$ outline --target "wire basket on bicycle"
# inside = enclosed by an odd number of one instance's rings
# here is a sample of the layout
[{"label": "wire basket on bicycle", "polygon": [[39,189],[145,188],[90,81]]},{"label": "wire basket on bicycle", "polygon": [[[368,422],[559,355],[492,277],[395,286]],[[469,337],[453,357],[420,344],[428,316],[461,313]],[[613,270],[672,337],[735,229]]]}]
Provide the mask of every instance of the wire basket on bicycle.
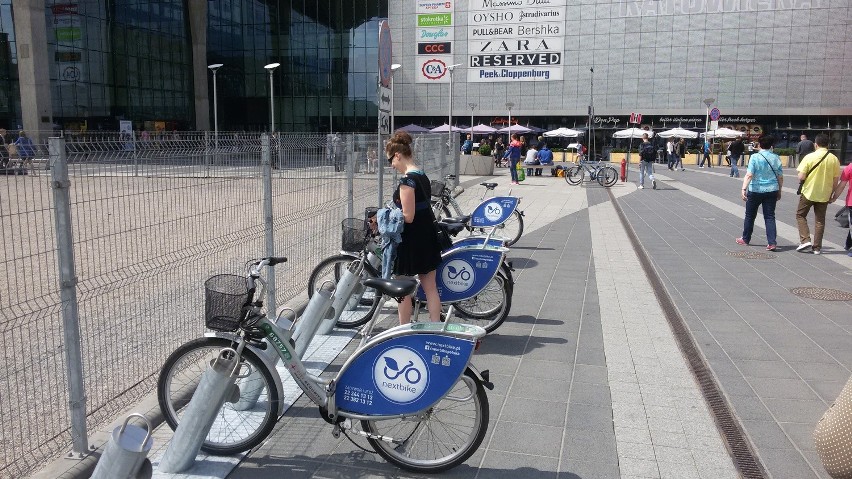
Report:
[{"label": "wire basket on bicycle", "polygon": [[354,218],[346,218],[341,222],[342,232],[342,243],[341,250],[349,252],[356,252],[361,251],[365,248],[371,232],[365,220]]},{"label": "wire basket on bicycle", "polygon": [[431,190],[431,196],[435,197],[439,197],[443,194],[446,187],[445,183],[441,181],[437,180],[431,180],[430,186]]},{"label": "wire basket on bicycle", "polygon": [[242,276],[229,274],[219,274],[211,277],[205,281],[205,323],[208,328],[216,331],[231,332],[237,330],[244,315],[243,307],[249,299],[246,278]]}]

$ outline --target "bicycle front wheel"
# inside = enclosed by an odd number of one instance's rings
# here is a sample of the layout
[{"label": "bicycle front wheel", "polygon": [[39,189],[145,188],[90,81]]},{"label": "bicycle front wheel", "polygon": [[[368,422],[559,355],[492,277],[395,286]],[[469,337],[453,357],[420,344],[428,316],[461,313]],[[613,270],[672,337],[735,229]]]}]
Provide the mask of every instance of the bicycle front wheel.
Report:
[{"label": "bicycle front wheel", "polygon": [[[519,211],[515,210],[512,215],[501,224],[496,226],[496,232],[495,236],[505,240],[505,246],[510,246],[518,241],[523,234],[524,224],[523,217]],[[478,232],[482,235],[487,235],[490,229],[480,228]]]},{"label": "bicycle front wheel", "polygon": [[606,187],[611,187],[617,182],[618,178],[618,171],[614,167],[610,166],[605,166],[598,171],[597,176],[597,180],[600,185]]},{"label": "bicycle front wheel", "polygon": [[577,185],[583,182],[585,171],[582,166],[576,165],[567,169],[564,174],[564,177],[567,182],[572,185]]},{"label": "bicycle front wheel", "polygon": [[496,274],[480,293],[472,298],[459,302],[455,306],[464,322],[482,327],[489,333],[494,331],[505,321],[511,308],[512,286],[501,274]]},{"label": "bicycle front wheel", "polygon": [[484,387],[468,367],[465,372],[444,398],[427,410],[418,420],[414,416],[381,420],[362,420],[362,426],[365,432],[383,437],[367,437],[376,452],[388,461],[408,471],[430,473],[445,471],[462,463],[474,453],[481,443],[486,433],[489,419],[489,406]]},{"label": "bicycle front wheel", "polygon": [[[210,430],[201,446],[201,450],[214,455],[230,455],[249,450],[262,442],[271,432],[277,420],[279,397],[272,374],[261,359],[250,350],[244,349],[241,359],[243,374],[250,372],[248,377],[238,379],[226,396],[225,402],[217,413]],[[158,382],[157,395],[160,408],[166,421],[173,430],[177,428],[190,401],[193,397],[204,373],[209,369],[211,360],[216,358],[222,348],[231,348],[236,345],[231,341],[223,338],[206,337],[191,341],[181,346],[170,355],[161,370]]]},{"label": "bicycle front wheel", "polygon": [[[380,297],[373,288],[364,288],[359,285],[362,290],[358,295],[349,302],[342,312],[336,324],[339,328],[352,328],[359,327],[368,322],[372,315],[378,307]],[[359,260],[356,256],[342,254],[328,257],[313,269],[308,281],[308,293],[311,298],[313,293],[327,281],[337,284],[346,268],[353,262]],[[365,270],[363,275],[369,275]]]}]

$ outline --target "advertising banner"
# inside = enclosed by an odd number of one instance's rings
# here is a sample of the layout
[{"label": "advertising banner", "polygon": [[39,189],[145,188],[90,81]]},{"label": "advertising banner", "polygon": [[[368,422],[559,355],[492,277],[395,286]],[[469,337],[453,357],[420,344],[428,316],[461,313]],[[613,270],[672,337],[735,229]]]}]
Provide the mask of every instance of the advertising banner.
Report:
[{"label": "advertising banner", "polygon": [[441,1],[429,0],[416,0],[416,22],[415,37],[417,69],[415,73],[416,83],[449,83],[449,76],[446,66],[453,65],[454,15],[454,0]]},{"label": "advertising banner", "polygon": [[452,64],[453,58],[451,55],[438,55],[434,56],[417,56],[417,73],[416,77],[418,83],[449,83],[449,75],[447,67]]},{"label": "advertising banner", "polygon": [[468,14],[468,41],[467,81],[473,82],[550,81],[563,79],[564,51],[564,30],[566,22],[566,0],[531,1],[527,0],[472,0]]},{"label": "advertising banner", "polygon": [[[474,247],[467,249],[453,249],[443,255],[442,260],[436,271],[436,281],[440,298],[443,303],[463,301],[479,294],[490,282],[498,270],[503,259],[504,252],[494,249],[483,249]],[[419,287],[416,295],[421,301],[425,301],[425,292]]]},{"label": "advertising banner", "polygon": [[466,367],[475,345],[474,341],[439,334],[419,333],[395,337],[363,351],[341,374],[336,387],[335,398],[338,408],[357,413],[376,415],[409,414],[423,410],[438,401],[455,383]]}]

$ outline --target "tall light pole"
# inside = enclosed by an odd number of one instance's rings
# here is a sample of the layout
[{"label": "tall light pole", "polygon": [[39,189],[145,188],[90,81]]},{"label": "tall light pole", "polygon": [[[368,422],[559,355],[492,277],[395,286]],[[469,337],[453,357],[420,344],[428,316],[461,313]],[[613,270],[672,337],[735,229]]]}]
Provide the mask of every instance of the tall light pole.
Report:
[{"label": "tall light pole", "polygon": [[395,130],[394,107],[394,72],[400,68],[402,64],[392,64],[391,67],[390,88],[391,92],[390,103],[390,131],[392,135]]},{"label": "tall light pole", "polygon": [[474,117],[474,113],[473,113],[477,105],[476,103],[468,103],[469,108],[470,106],[471,112],[471,121],[470,123],[471,135],[473,139],[473,135]]},{"label": "tall light pole", "polygon": [[216,78],[217,70],[224,65],[220,63],[208,65],[208,69],[212,71],[213,79],[214,119],[214,136],[215,148],[218,153],[218,112],[217,89],[217,83]]},{"label": "tall light pole", "polygon": [[[449,98],[448,105],[449,103],[448,112],[448,150],[451,156],[454,158],[456,153],[453,140],[452,116],[453,94],[453,74],[455,67],[462,65],[460,64],[454,64],[447,67],[449,72]],[[458,179],[459,171],[459,166],[458,162],[455,162],[455,171],[453,171]]]},{"label": "tall light pole", "polygon": [[[715,98],[706,98],[702,101],[706,106],[705,129],[705,134],[704,136],[705,142],[709,142],[707,136],[709,129],[709,118],[710,106],[715,102]],[[704,152],[704,145],[702,145],[702,155]],[[712,158],[708,155],[709,161],[712,162]]]},{"label": "tall light pole", "polygon": [[273,74],[274,70],[280,66],[280,63],[271,63],[264,66],[265,69],[269,72],[270,92],[270,132],[274,133],[275,129],[274,122],[274,91]]},{"label": "tall light pole", "polygon": [[514,106],[514,102],[507,102],[505,105],[508,110],[508,140],[507,145],[512,142],[511,141],[511,111]]}]

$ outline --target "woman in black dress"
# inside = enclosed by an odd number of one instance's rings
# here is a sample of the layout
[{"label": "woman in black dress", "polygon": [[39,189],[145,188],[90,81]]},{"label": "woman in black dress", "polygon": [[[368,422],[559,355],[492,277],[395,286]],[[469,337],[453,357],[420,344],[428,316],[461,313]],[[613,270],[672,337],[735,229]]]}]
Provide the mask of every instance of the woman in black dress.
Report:
[{"label": "woman in black dress", "polygon": [[[402,175],[397,188],[393,195],[393,202],[402,209],[405,223],[394,266],[395,275],[403,277],[418,276],[422,287],[426,295],[430,319],[434,321],[440,321],[441,305],[436,283],[436,270],[441,261],[440,251],[430,209],[431,182],[426,175],[415,163],[411,149],[412,137],[406,132],[398,130],[388,142],[385,147],[388,163]],[[410,297],[402,301],[398,307],[400,324],[409,324],[412,312],[412,303]]]}]

